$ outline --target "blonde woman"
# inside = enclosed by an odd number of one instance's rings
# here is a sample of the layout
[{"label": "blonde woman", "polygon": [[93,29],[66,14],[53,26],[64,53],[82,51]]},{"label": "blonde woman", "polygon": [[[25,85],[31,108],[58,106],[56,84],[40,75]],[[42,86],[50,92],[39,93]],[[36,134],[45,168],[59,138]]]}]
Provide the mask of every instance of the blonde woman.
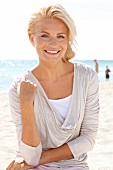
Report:
[{"label": "blonde woman", "polygon": [[[76,28],[73,20],[62,6],[57,4],[42,8],[31,16],[28,26],[28,35],[31,43],[36,50],[39,61],[35,67],[27,71],[26,74],[14,81],[11,86],[9,93],[9,98],[11,111],[14,123],[16,127],[19,149],[16,160],[12,161],[6,170],[25,170],[29,169],[38,170],[56,170],[60,169],[65,170],[88,170],[87,159],[87,152],[93,149],[94,144],[98,127],[99,100],[98,91],[98,82],[97,73],[90,67],[78,62],[72,63],[74,62],[68,61],[75,56],[72,46],[74,43],[76,35]],[[18,159],[22,159],[22,161]]]}]

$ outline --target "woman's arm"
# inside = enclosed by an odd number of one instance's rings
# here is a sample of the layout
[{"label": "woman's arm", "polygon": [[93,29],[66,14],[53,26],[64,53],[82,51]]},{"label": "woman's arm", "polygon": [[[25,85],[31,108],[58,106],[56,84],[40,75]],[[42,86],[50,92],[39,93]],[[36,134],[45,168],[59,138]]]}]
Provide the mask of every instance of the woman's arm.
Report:
[{"label": "woman's arm", "polygon": [[25,81],[27,80],[23,77],[21,81],[18,89],[18,93],[20,102],[20,107],[22,115],[22,136],[21,138],[24,143],[30,146],[35,147],[39,145],[40,141],[40,140],[37,129],[34,115],[34,107],[33,105],[34,99],[36,92],[37,88],[35,84],[34,84],[29,81]]},{"label": "woman's arm", "polygon": [[75,158],[79,157],[82,154],[92,150],[94,146],[98,129],[99,117],[99,83],[97,73],[91,70],[88,70],[92,72],[91,74],[91,78],[89,82],[88,83],[88,88],[83,90],[87,90],[87,94],[86,99],[84,113],[84,117],[81,125],[80,134],[76,139],[68,142],[68,145],[74,157]]},{"label": "woman's arm", "polygon": [[[14,83],[13,84],[9,91],[9,101],[12,115],[14,123],[16,127],[18,141],[20,154],[28,165],[37,166],[42,152],[42,147],[40,141],[40,140],[36,126],[34,115],[34,109],[33,105],[34,97],[36,93],[36,87],[34,84],[29,82],[24,79],[22,79],[20,83],[20,79],[18,82]],[[17,86],[17,84],[19,84],[19,89]],[[18,90],[16,89],[18,88]],[[18,95],[17,92],[18,91]]]},{"label": "woman's arm", "polygon": [[57,161],[63,160],[72,159],[73,157],[72,153],[67,144],[65,144],[61,146],[60,147],[44,151],[41,156],[39,163],[40,164],[44,164]]}]

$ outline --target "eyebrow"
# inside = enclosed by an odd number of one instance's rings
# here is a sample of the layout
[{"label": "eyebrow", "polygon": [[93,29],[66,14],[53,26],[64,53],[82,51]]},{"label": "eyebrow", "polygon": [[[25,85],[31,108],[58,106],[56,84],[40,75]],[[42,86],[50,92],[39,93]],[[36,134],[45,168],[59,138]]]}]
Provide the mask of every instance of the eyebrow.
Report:
[{"label": "eyebrow", "polygon": [[45,31],[41,31],[40,33],[44,33],[49,34],[49,33]]},{"label": "eyebrow", "polygon": [[[39,33],[42,33],[51,34],[45,31],[43,31]],[[57,35],[64,34],[66,35],[66,33],[64,33],[60,32],[62,33],[57,33]]]}]

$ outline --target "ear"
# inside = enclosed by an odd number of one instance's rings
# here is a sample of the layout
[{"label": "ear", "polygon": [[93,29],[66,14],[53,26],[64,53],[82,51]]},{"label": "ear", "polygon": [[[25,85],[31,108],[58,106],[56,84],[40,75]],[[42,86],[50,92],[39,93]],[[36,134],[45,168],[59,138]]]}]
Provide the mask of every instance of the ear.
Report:
[{"label": "ear", "polygon": [[34,40],[34,35],[33,34],[29,34],[29,39],[32,45],[34,46],[35,45]]}]

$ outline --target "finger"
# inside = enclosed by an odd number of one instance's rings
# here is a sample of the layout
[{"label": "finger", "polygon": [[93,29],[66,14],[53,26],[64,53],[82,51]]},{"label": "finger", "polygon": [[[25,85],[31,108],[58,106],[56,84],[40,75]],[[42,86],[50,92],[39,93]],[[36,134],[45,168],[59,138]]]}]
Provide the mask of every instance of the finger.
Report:
[{"label": "finger", "polygon": [[23,77],[22,75],[21,82],[23,81],[26,81],[26,75],[24,75]]},{"label": "finger", "polygon": [[37,84],[35,84],[34,85],[37,89]]},{"label": "finger", "polygon": [[6,170],[10,170],[13,165],[15,161],[16,160],[13,160],[6,169]]},{"label": "finger", "polygon": [[37,87],[37,84],[36,84],[32,82],[30,82],[31,85],[35,87]]},{"label": "finger", "polygon": [[15,162],[15,164],[13,166],[11,170],[21,170],[21,164],[17,162]]}]

